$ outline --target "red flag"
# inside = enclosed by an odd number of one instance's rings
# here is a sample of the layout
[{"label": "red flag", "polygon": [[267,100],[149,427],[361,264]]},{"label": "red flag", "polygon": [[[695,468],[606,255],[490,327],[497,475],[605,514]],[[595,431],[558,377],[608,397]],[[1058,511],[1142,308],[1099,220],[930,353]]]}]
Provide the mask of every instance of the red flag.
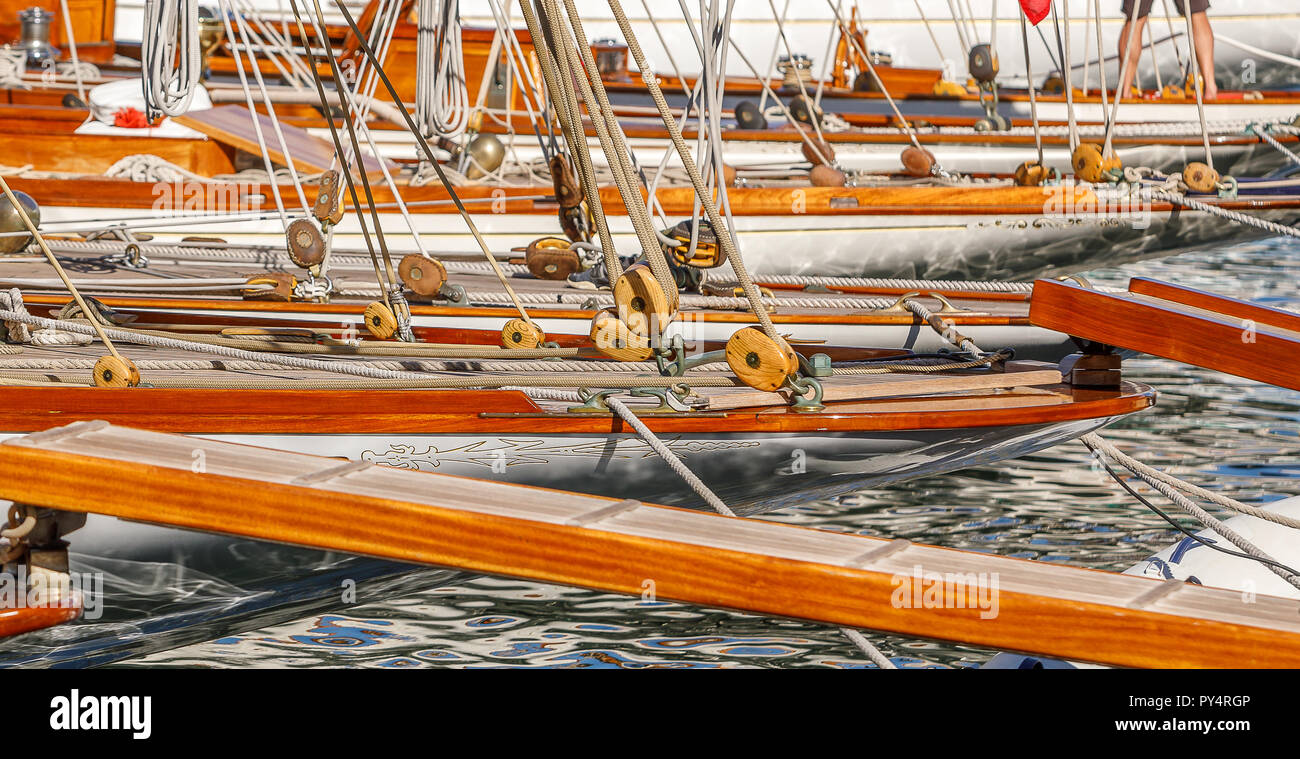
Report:
[{"label": "red flag", "polygon": [[1049,14],[1051,7],[1051,0],[1019,0],[1022,8],[1026,16],[1032,25],[1036,25],[1044,19]]}]

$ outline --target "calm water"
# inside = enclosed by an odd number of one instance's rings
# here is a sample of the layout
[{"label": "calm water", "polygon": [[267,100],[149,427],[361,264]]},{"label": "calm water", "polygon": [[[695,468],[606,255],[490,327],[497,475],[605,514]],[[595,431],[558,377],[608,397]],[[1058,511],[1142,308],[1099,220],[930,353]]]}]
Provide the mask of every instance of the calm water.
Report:
[{"label": "calm water", "polygon": [[[668,603],[644,604],[635,599],[519,581],[421,572],[407,579],[418,591],[378,602],[335,605],[295,620],[120,662],[117,666],[302,667],[388,667],[531,668],[838,667],[872,666],[836,630],[823,626]],[[766,517],[773,520],[1095,568],[1123,570],[1176,539],[1173,531],[1091,466],[1085,449],[1077,442],[1026,459],[859,493]],[[1110,427],[1107,436],[1142,460],[1249,503],[1300,495],[1300,394],[1159,360],[1126,361],[1127,377],[1155,385],[1162,393],[1157,408]],[[1153,276],[1300,311],[1300,243],[1273,239],[1212,253],[1195,253],[1091,274],[1096,283],[1123,286],[1131,275]],[[870,638],[901,667],[975,667],[993,655],[985,650],[877,635]]]}]

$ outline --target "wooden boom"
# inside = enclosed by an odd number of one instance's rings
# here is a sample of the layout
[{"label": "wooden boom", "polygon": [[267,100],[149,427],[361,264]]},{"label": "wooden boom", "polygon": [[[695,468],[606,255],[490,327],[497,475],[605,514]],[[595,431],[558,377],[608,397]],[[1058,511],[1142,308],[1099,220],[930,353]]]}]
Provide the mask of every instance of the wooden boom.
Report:
[{"label": "wooden boom", "polygon": [[[102,422],[82,422],[6,441],[0,448],[0,497],[43,506],[374,556],[632,594],[652,588],[658,597],[929,638],[1121,665],[1300,667],[1300,621],[1294,600],[1261,596],[1246,604],[1235,591],[866,537],[545,489],[384,467],[118,427]],[[949,579],[935,596],[920,592],[926,577],[963,578],[964,587]],[[976,603],[973,587],[992,603]]]},{"label": "wooden boom", "polygon": [[1150,279],[1132,279],[1127,293],[1109,293],[1085,288],[1073,283],[1045,280],[1035,282],[1029,318],[1030,324],[1113,346],[1129,349],[1300,391],[1300,315]]}]

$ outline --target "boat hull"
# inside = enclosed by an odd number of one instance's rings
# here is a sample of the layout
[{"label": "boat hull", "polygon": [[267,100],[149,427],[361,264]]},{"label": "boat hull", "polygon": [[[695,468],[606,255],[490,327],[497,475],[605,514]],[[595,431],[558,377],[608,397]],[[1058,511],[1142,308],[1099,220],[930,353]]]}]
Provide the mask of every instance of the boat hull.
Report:
[{"label": "boat hull", "polygon": [[[761,213],[734,216],[735,228],[748,270],[755,275],[800,275],[965,280],[1017,280],[1074,273],[1231,241],[1257,239],[1266,233],[1198,211],[1145,209],[1139,205],[1122,214],[1099,213],[1093,208],[1052,210],[1052,193],[1044,191],[1042,212],[927,214],[923,208],[859,208],[860,212],[831,214]],[[215,233],[231,244],[284,246],[284,232],[279,217],[245,221],[212,217],[221,221],[219,227],[199,219],[186,226],[173,219],[147,228],[158,242],[176,241],[197,233]],[[554,213],[476,213],[476,224],[491,250],[507,250],[556,233],[558,225]],[[478,248],[462,220],[440,213],[413,213],[410,218],[427,250],[468,253]],[[42,205],[42,226],[49,232],[80,229],[112,219],[139,217],[138,209]],[[391,248],[414,250],[406,222],[398,213],[380,215]],[[348,214],[332,235],[337,249],[365,249],[356,215]],[[628,216],[608,215],[615,242],[623,249],[634,250],[640,247]],[[1289,226],[1300,220],[1300,207],[1253,210],[1252,215]]]}]

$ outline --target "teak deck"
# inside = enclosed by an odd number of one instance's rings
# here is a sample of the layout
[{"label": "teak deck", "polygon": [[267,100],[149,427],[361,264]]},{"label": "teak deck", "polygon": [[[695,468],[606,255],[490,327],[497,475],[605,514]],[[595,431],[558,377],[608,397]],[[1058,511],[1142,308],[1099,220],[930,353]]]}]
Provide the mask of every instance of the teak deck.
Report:
[{"label": "teak deck", "polygon": [[[634,594],[652,580],[657,597],[985,646],[1128,666],[1300,667],[1300,621],[1294,600],[1263,596],[1243,604],[1240,592],[914,544],[543,489],[369,465],[115,427],[90,421],[11,440],[0,446],[0,496],[31,504],[399,560]],[[897,603],[897,590],[920,571],[927,577],[983,574],[987,599],[997,598],[996,616],[987,602],[958,607],[955,594],[972,592],[948,584],[941,609]],[[196,448],[204,451],[205,473],[192,472]]]},{"label": "teak deck", "polygon": [[[292,163],[285,154],[286,143],[294,165],[301,171],[317,173],[329,170],[335,154],[334,147],[328,142],[309,133],[304,129],[282,122],[278,125],[285,139],[282,143],[269,116],[258,113],[256,117],[268,153],[274,162],[288,167]],[[226,143],[260,156],[261,150],[253,121],[247,108],[236,105],[227,105],[205,110],[192,111],[174,118],[176,122],[200,132],[217,141]],[[377,177],[381,175],[379,160],[364,152],[361,159],[367,175]],[[390,168],[395,165],[388,161]]]}]

